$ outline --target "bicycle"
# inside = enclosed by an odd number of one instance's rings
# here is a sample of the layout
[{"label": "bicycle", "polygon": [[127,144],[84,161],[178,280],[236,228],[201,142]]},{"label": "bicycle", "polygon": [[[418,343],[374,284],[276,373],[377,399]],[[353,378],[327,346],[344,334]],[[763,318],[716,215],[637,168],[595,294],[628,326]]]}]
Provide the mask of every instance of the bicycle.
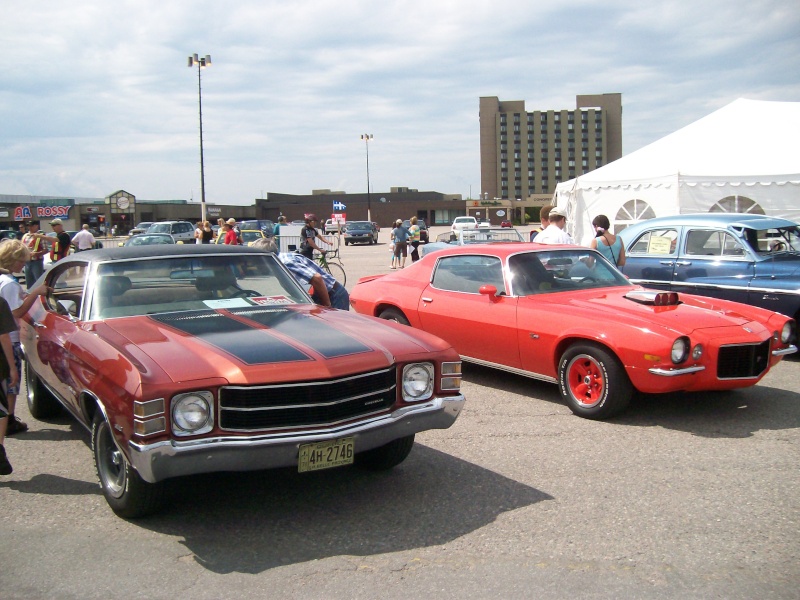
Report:
[{"label": "bicycle", "polygon": [[334,237],[335,242],[332,249],[314,253],[314,261],[324,270],[333,277],[344,287],[346,284],[346,272],[339,256],[339,237]]}]

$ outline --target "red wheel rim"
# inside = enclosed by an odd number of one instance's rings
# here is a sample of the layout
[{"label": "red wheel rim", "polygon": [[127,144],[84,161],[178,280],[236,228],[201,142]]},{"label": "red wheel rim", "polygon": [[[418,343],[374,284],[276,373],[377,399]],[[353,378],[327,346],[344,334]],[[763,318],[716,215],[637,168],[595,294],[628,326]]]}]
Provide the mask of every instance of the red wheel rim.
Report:
[{"label": "red wheel rim", "polygon": [[596,359],[588,355],[580,355],[573,358],[567,366],[567,379],[569,391],[575,401],[585,408],[592,408],[600,402],[604,395],[607,383],[604,377],[604,372]]}]

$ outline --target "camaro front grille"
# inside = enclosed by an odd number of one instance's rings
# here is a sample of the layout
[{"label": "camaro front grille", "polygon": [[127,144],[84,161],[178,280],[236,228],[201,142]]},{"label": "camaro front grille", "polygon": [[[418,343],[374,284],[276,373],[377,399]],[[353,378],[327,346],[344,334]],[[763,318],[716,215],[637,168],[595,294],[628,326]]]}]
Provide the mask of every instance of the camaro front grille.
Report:
[{"label": "camaro front grille", "polygon": [[749,378],[757,377],[763,373],[769,365],[770,349],[770,339],[758,344],[729,345],[720,347],[717,371],[717,378],[722,379]]},{"label": "camaro front grille", "polygon": [[223,387],[220,391],[220,427],[225,430],[250,431],[330,425],[386,410],[394,404],[396,396],[396,368],[392,368],[333,380],[260,386],[236,387]]}]

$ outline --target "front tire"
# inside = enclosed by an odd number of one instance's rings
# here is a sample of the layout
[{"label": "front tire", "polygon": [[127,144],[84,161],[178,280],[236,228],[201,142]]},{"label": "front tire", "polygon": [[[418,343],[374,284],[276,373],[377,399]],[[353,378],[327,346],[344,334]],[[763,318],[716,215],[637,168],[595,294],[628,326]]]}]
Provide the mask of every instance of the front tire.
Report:
[{"label": "front tire", "polygon": [[326,265],[327,272],[331,275],[338,281],[340,285],[344,287],[346,284],[346,273],[341,265],[335,262],[328,262]]},{"label": "front tire", "polygon": [[633,392],[633,387],[623,367],[615,356],[602,347],[592,344],[576,344],[567,349],[559,361],[558,375],[559,391],[567,405],[574,414],[585,418],[597,420],[610,418],[626,408],[630,402]]},{"label": "front tire", "polygon": [[152,484],[144,481],[132,467],[125,455],[118,447],[115,441],[109,424],[100,410],[98,410],[93,421],[92,432],[92,447],[96,469],[103,494],[110,507],[118,516],[131,519],[146,516],[155,512],[162,506],[164,488],[162,483]]},{"label": "front tire", "polygon": [[379,314],[379,318],[394,321],[398,323],[403,325],[410,326],[410,323],[403,313],[398,308],[390,307],[385,309]]},{"label": "front tire", "polygon": [[31,367],[30,363],[27,359],[25,362],[25,372],[27,392],[27,402],[30,415],[39,420],[57,416],[62,408],[54,396],[47,390]]},{"label": "front tire", "polygon": [[355,464],[362,468],[375,471],[388,470],[398,465],[404,461],[410,453],[413,447],[415,438],[414,434],[394,440],[383,446],[356,455],[355,460]]}]

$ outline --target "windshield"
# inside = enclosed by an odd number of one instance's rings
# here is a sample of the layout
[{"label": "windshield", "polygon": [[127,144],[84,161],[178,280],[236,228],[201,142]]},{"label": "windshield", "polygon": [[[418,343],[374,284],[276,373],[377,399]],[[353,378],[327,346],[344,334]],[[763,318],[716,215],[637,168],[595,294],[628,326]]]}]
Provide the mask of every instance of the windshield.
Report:
[{"label": "windshield", "polygon": [[236,255],[151,258],[102,264],[98,267],[90,320],[171,312],[301,303],[310,303],[309,297],[272,254],[257,253]]},{"label": "windshield", "polygon": [[171,229],[170,223],[155,223],[148,228],[148,233],[165,233],[169,234]]},{"label": "windshield", "polygon": [[632,284],[598,252],[581,248],[566,250],[529,252],[514,255],[509,258],[509,267],[511,274],[514,293],[520,296],[614,286],[630,287]]},{"label": "windshield", "polygon": [[797,225],[788,227],[773,228],[761,230],[746,229],[744,235],[748,245],[761,255],[783,252],[796,252],[800,251],[800,229]]}]

